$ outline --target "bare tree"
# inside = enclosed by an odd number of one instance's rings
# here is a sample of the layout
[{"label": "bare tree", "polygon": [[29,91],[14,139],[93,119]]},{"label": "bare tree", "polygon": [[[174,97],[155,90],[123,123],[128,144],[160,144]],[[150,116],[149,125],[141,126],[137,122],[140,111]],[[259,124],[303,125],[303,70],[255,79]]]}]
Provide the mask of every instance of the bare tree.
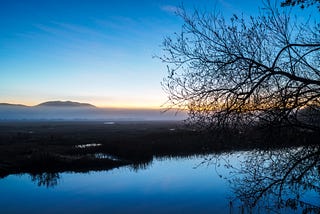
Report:
[{"label": "bare tree", "polygon": [[[203,127],[211,128],[224,127],[240,127],[258,123],[296,125],[314,129],[319,129],[319,120],[315,123],[307,122],[306,109],[312,109],[313,115],[319,115],[320,93],[320,25],[309,21],[299,24],[297,20],[293,20],[289,12],[285,11],[280,11],[267,2],[264,9],[261,9],[261,15],[256,17],[245,17],[235,15],[228,21],[220,13],[201,13],[197,11],[190,15],[183,8],[177,12],[184,22],[181,33],[175,34],[174,38],[170,37],[166,38],[163,43],[165,54],[161,58],[168,66],[168,76],[163,80],[163,85],[169,96],[169,101],[173,107],[188,109],[190,121]],[[304,117],[300,112],[305,112]]]},{"label": "bare tree", "polygon": [[317,5],[317,7],[320,11],[320,0],[285,0],[281,2],[281,6],[283,7],[288,6],[296,6],[296,5],[303,9],[310,6],[315,5]]}]

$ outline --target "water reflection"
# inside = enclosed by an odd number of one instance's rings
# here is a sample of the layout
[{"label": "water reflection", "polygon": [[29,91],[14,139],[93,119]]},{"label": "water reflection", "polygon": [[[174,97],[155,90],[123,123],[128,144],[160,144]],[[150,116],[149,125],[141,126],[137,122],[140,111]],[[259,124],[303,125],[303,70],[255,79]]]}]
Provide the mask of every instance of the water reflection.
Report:
[{"label": "water reflection", "polygon": [[[131,160],[132,164],[126,166],[126,167],[129,171],[138,172],[141,170],[146,170],[152,166],[154,159],[161,162],[168,161],[168,162],[172,161],[176,161],[180,162],[183,160],[187,160],[202,159],[204,160],[200,162],[196,162],[196,165],[191,168],[197,168],[205,162],[206,162],[208,158],[207,155],[181,155],[179,156],[174,156],[156,157],[158,158],[152,157],[141,157],[140,161],[139,159]],[[52,172],[41,172],[39,173],[29,173],[32,182],[37,184],[37,186],[41,187],[41,186],[49,188],[57,186],[59,184],[60,174],[62,173]],[[100,153],[93,155],[97,158],[105,159],[103,158],[109,159],[120,160],[119,158],[108,154]],[[91,171],[89,170],[87,171],[83,171],[80,173],[90,173]],[[113,170],[113,168],[109,168],[111,169],[100,170],[102,171],[106,171]],[[210,173],[212,172],[207,172]]]},{"label": "water reflection", "polygon": [[[7,213],[114,213],[219,213],[228,213],[228,202],[225,196],[228,191],[227,185],[224,180],[217,177],[213,170],[213,166],[193,168],[202,161],[202,157],[185,158],[181,159],[162,159],[154,158],[151,165],[143,170],[134,171],[126,166],[108,171],[92,171],[88,173],[73,173],[67,172],[59,174],[58,185],[53,188],[47,188],[43,186],[39,188],[37,184],[30,181],[30,175],[12,175],[0,180],[0,190],[2,197],[0,195],[0,213]],[[38,178],[43,178],[43,176],[35,176]],[[50,175],[45,178],[52,178]]]},{"label": "water reflection", "polygon": [[58,185],[58,180],[59,182],[60,177],[59,173],[50,173],[42,172],[44,173],[40,173],[30,174],[30,175],[32,182],[36,183],[39,186],[44,186],[48,188],[50,187],[54,187],[54,186]]},{"label": "water reflection", "polygon": [[[29,173],[29,175],[31,179],[32,182],[37,184],[37,186],[41,187],[41,186],[45,187],[50,188],[57,186],[59,184],[60,174],[61,173],[53,172],[42,172],[38,173]],[[145,170],[152,165],[152,161],[154,160],[150,159],[152,160],[136,161],[126,167],[131,171],[137,172],[140,170]],[[92,172],[88,170],[89,171],[84,171],[80,173],[88,173]],[[100,170],[103,171],[109,171],[107,170]],[[112,170],[114,168],[112,168],[108,170]]]},{"label": "water reflection", "polygon": [[[320,149],[317,145],[308,147],[290,148],[278,150],[258,150],[245,152],[227,153],[216,155],[185,156],[175,157],[150,158],[142,161],[137,160],[130,166],[108,172],[91,172],[90,174],[48,173],[29,174],[33,183],[48,189],[57,186],[54,190],[65,189],[71,190],[71,197],[78,197],[78,190],[84,191],[81,197],[85,197],[91,203],[99,199],[92,196],[96,194],[113,202],[106,205],[126,203],[131,204],[138,203],[142,206],[149,206],[149,208],[168,208],[163,205],[168,203],[166,198],[170,195],[170,203],[180,199],[178,208],[187,211],[194,208],[188,212],[200,210],[208,212],[214,210],[219,213],[309,213],[320,213]],[[110,210],[119,211],[123,206],[114,205]],[[227,187],[225,180],[220,177],[227,179],[233,191],[231,193]],[[59,183],[61,176],[66,179]],[[221,201],[217,204],[212,204],[213,201]],[[54,194],[48,190],[47,194]],[[193,200],[193,204],[188,203]],[[9,180],[15,177],[10,177]]]},{"label": "water reflection", "polygon": [[76,145],[75,148],[81,148],[82,149],[91,147],[95,147],[102,146],[102,144],[96,143],[92,143],[90,144],[84,144]]},{"label": "water reflection", "polygon": [[145,170],[152,165],[153,159],[149,159],[151,160],[139,161],[137,161],[132,164],[128,166],[130,170],[132,170],[136,172],[138,172],[140,170]]},{"label": "water reflection", "polygon": [[257,212],[261,212],[262,209],[269,212],[281,213],[286,209],[290,209],[293,211],[299,211],[299,213],[320,213],[320,153],[319,146],[307,146],[309,147],[290,148],[278,150],[258,151],[247,152],[247,155],[242,156],[239,166],[234,166],[225,158],[218,157],[210,160],[215,162],[216,166],[224,165],[224,168],[229,168],[230,170],[228,175],[225,174],[221,175],[229,181],[234,192],[234,196],[230,206],[234,206],[233,202],[240,201],[241,203],[240,208],[246,213]]}]

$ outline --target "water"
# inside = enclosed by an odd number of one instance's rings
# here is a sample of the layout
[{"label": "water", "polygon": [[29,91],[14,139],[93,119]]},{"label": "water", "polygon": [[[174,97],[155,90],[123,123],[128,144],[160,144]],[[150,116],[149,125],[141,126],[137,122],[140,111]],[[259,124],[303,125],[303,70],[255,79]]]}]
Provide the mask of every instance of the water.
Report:
[{"label": "water", "polygon": [[[253,152],[240,152],[231,154],[200,156],[195,156],[187,158],[169,158],[155,159],[145,168],[135,170],[131,167],[124,167],[111,170],[85,173],[71,173],[52,174],[48,182],[39,175],[33,177],[29,174],[11,175],[0,180],[0,213],[234,213],[249,212],[249,207],[243,204],[248,202],[239,195],[240,190],[245,190],[249,187],[248,191],[254,189],[250,183],[243,182],[252,179],[250,172],[255,170],[252,168],[245,168],[247,163],[255,166]],[[274,197],[267,194],[256,207],[252,209],[253,213],[273,213],[263,206],[266,204],[273,204],[266,200]],[[310,188],[309,192],[303,192],[309,203],[319,204],[319,195]],[[302,213],[303,206],[295,210],[287,207],[279,209],[273,208],[275,213]],[[319,175],[312,171],[313,178]],[[290,197],[295,195],[289,193]],[[257,158],[260,164],[261,159]]]},{"label": "water", "polygon": [[145,212],[152,213],[194,213],[199,211],[203,212],[212,213],[222,212],[228,208],[228,203],[227,199],[220,196],[224,196],[228,194],[226,182],[218,178],[213,166],[202,166],[195,168],[204,158],[198,157],[199,158],[185,159],[154,160],[151,166],[144,170],[135,171],[128,167],[115,169],[111,171],[91,172],[86,174],[76,173],[61,173],[57,185],[52,188],[47,188],[43,186],[38,186],[36,182],[32,182],[29,175],[12,175],[0,180],[0,191],[3,196],[0,201],[1,213],[106,213],[141,213]]}]

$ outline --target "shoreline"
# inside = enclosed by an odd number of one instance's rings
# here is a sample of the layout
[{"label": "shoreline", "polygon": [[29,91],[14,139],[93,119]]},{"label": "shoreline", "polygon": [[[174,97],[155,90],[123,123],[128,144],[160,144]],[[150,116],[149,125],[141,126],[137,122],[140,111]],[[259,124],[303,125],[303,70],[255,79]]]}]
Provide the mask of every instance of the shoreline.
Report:
[{"label": "shoreline", "polygon": [[85,172],[95,170],[109,170],[125,166],[131,166],[138,169],[152,162],[153,158],[178,157],[185,157],[196,155],[218,154],[223,152],[244,151],[256,149],[271,149],[318,144],[319,133],[311,133],[294,130],[287,130],[279,133],[275,131],[271,134],[259,133],[255,130],[245,133],[211,133],[199,132],[186,128],[182,122],[170,121],[122,121],[111,123],[104,123],[107,121],[40,121],[6,122],[0,121],[0,179],[11,174],[30,173],[34,174],[48,172],[58,173],[67,171],[76,172]]}]

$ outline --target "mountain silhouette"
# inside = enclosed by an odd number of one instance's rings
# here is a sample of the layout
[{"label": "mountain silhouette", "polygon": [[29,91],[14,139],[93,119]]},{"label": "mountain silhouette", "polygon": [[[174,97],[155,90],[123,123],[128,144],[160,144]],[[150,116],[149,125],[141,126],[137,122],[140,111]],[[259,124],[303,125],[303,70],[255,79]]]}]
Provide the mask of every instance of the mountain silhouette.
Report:
[{"label": "mountain silhouette", "polygon": [[97,107],[93,105],[88,103],[83,103],[68,101],[47,101],[49,102],[44,102],[37,105],[37,107],[84,107],[95,108]]},{"label": "mountain silhouette", "polygon": [[28,107],[28,106],[20,104],[16,104],[4,103],[0,103],[0,106],[7,107]]},{"label": "mountain silhouette", "polygon": [[186,112],[182,112],[178,113],[174,110],[161,113],[161,109],[132,109],[110,108],[100,108],[88,103],[84,103],[69,101],[47,101],[34,106],[29,106],[17,104],[0,103],[0,121],[19,120],[17,121],[39,120],[43,120],[47,121],[52,120],[58,120],[77,121],[81,120],[85,121],[89,120],[96,121],[133,121],[156,120],[182,120],[186,118]]}]

